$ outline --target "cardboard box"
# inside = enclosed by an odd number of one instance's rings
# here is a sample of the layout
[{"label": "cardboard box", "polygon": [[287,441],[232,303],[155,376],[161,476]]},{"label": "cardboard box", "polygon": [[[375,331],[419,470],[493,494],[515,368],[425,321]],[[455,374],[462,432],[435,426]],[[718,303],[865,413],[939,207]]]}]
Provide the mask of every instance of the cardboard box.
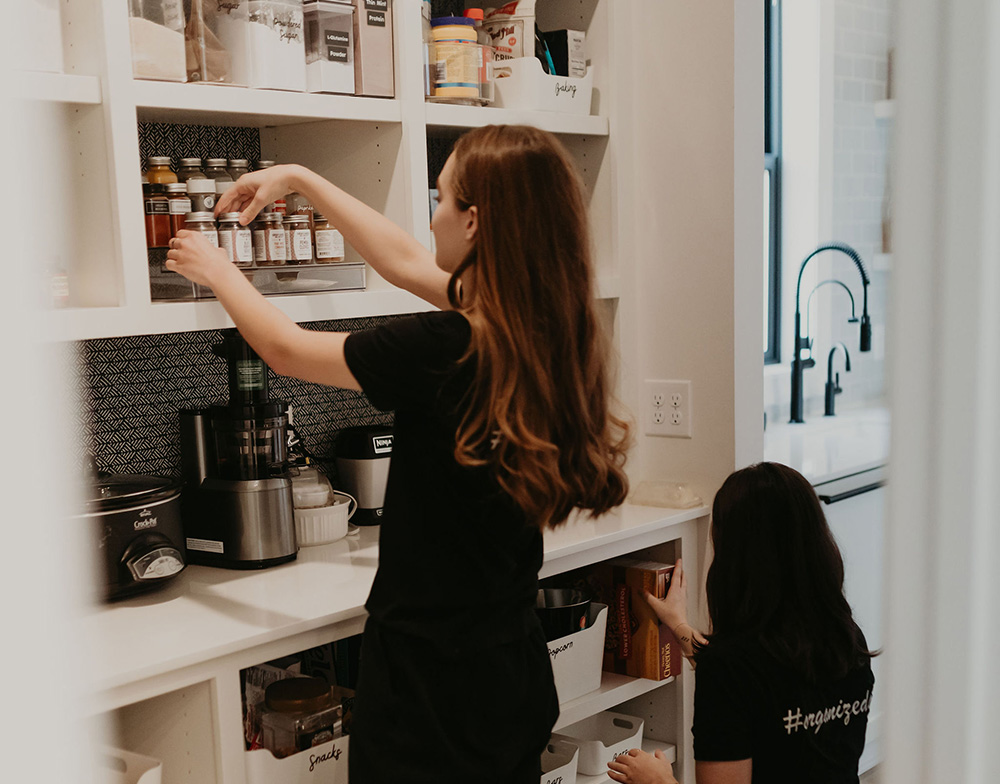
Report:
[{"label": "cardboard box", "polygon": [[611,580],[614,602],[612,607],[614,620],[609,620],[609,627],[617,629],[614,650],[606,650],[605,669],[635,677],[663,680],[679,674],[682,657],[678,642],[668,627],[661,623],[644,596],[645,590],[658,598],[665,598],[675,566],[636,559],[617,559],[611,563]]},{"label": "cardboard box", "polygon": [[354,0],[355,9],[354,20],[354,46],[355,94],[365,96],[394,97],[393,31],[392,14],[392,0]]}]

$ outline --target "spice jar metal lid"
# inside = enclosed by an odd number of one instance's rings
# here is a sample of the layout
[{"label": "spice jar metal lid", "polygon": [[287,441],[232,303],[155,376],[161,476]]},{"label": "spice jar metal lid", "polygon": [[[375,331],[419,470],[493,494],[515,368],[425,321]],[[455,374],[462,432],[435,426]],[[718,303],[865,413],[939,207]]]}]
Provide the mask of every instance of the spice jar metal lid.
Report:
[{"label": "spice jar metal lid", "polygon": [[318,677],[295,677],[277,681],[267,686],[265,693],[265,703],[269,709],[282,713],[314,713],[334,707],[332,691],[325,679]]},{"label": "spice jar metal lid", "polygon": [[206,166],[213,167],[225,167],[227,164],[227,158],[207,158],[206,161]]},{"label": "spice jar metal lid", "polygon": [[147,159],[148,166],[169,166],[171,162],[171,158],[168,156],[152,156]]},{"label": "spice jar metal lid", "polygon": [[215,194],[216,190],[216,184],[214,179],[192,179],[187,181],[188,192],[192,194],[198,193],[201,194]]},{"label": "spice jar metal lid", "polygon": [[247,167],[249,164],[249,159],[229,159],[229,166],[234,167]]},{"label": "spice jar metal lid", "polygon": [[280,221],[283,217],[281,213],[275,212],[265,212],[260,215],[259,218],[266,221],[272,221],[276,220]]},{"label": "spice jar metal lid", "polygon": [[284,223],[291,224],[289,225],[309,224],[309,217],[304,215],[292,215],[284,218]]},{"label": "spice jar metal lid", "polygon": [[167,190],[165,185],[161,183],[143,183],[143,191],[144,195],[163,195],[167,193]]},{"label": "spice jar metal lid", "polygon": [[177,182],[179,183],[170,183],[166,184],[166,189],[167,193],[176,193],[187,194],[188,191],[186,183]]},{"label": "spice jar metal lid", "polygon": [[187,213],[185,217],[185,223],[210,223],[214,225],[215,221],[213,213],[204,211]]},{"label": "spice jar metal lid", "polygon": [[269,160],[262,160],[257,162],[257,169],[263,169],[272,167],[276,165],[275,161]]},{"label": "spice jar metal lid", "polygon": [[179,159],[181,166],[188,167],[200,167],[202,159],[197,157],[187,157]]},{"label": "spice jar metal lid", "polygon": [[237,212],[230,212],[226,213],[222,213],[219,217],[220,222],[234,223],[238,223],[241,213]]}]

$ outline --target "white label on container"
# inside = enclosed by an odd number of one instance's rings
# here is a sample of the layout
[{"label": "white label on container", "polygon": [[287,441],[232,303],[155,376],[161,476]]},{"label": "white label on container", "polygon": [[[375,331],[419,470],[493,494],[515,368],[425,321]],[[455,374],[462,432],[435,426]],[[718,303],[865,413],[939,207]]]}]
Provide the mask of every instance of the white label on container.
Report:
[{"label": "white label on container", "polygon": [[321,230],[316,232],[316,257],[319,259],[340,259],[344,257],[344,242],[342,234],[337,229],[331,229],[327,230]]},{"label": "white label on container", "polygon": [[184,198],[173,198],[169,200],[169,213],[177,215],[185,215],[191,212],[191,203],[190,199]]},{"label": "white label on container", "polygon": [[253,231],[253,253],[254,261],[259,264],[267,261],[267,252],[266,231],[261,229]]},{"label": "white label on container", "polygon": [[223,541],[207,540],[187,537],[186,540],[186,547],[190,550],[222,554],[224,553],[224,545]]},{"label": "white label on container", "polygon": [[240,228],[235,231],[235,237],[234,258],[237,263],[244,264],[252,264],[254,255],[253,240],[251,231],[246,228]]},{"label": "white label on container", "polygon": [[234,255],[233,232],[230,230],[224,230],[219,235],[219,245],[226,253],[227,257],[230,262],[234,262]]},{"label": "white label on container", "polygon": [[286,242],[284,229],[267,229],[268,251],[268,256],[270,261],[283,261],[287,259],[286,250]]},{"label": "white label on container", "polygon": [[300,261],[308,262],[312,260],[312,244],[311,233],[309,229],[295,229],[292,233],[292,259]]},{"label": "white label on container", "polygon": [[205,236],[208,241],[215,247],[220,247],[218,231],[212,228],[211,230],[206,230],[202,232]]}]

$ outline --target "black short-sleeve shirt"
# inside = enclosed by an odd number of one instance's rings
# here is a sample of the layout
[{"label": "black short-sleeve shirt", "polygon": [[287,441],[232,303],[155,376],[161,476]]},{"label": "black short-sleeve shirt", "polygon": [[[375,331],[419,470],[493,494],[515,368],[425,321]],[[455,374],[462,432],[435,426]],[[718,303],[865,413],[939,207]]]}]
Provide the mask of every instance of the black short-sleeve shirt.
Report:
[{"label": "black short-sleeve shirt", "polygon": [[753,639],[714,641],[698,654],[695,675],[694,755],[698,761],[731,761],[752,758],[752,782],[774,784],[825,784],[858,783],[858,762],[863,751],[874,680],[870,665],[859,667],[842,679],[812,684],[770,655]]},{"label": "black short-sleeve shirt", "polygon": [[526,524],[523,512],[499,486],[488,468],[459,466],[454,456],[456,436],[474,370],[473,362],[459,363],[470,345],[470,325],[458,312],[435,312],[398,319],[378,328],[351,334],[344,345],[347,364],[372,404],[382,410],[395,410],[394,440],[379,545],[379,567],[365,608],[375,620],[396,630],[456,646],[476,640],[478,644],[510,641],[526,635],[533,626],[537,575],[542,562],[542,536],[537,526]]}]

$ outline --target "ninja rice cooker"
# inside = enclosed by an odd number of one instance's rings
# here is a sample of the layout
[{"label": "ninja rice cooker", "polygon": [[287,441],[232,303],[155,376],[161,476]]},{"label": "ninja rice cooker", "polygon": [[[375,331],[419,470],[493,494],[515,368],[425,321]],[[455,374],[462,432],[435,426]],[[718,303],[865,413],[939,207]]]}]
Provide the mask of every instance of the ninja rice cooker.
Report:
[{"label": "ninja rice cooker", "polygon": [[81,516],[90,522],[98,551],[98,567],[104,598],[110,600],[119,599],[159,587],[181,572],[185,566],[180,508],[181,482],[159,476],[100,474],[89,484],[85,515]]}]

